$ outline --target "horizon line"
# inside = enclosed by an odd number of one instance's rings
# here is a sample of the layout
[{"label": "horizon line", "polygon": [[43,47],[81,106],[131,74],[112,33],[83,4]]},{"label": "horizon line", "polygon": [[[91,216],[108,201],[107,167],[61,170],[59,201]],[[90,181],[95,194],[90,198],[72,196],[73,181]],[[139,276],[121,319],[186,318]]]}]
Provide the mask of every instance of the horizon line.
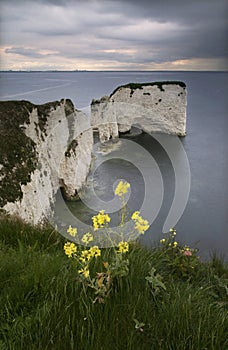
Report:
[{"label": "horizon line", "polygon": [[209,70],[196,69],[192,70],[147,70],[110,70],[104,69],[106,70],[90,70],[86,69],[66,70],[58,70],[53,69],[43,70],[23,70],[19,69],[17,70],[8,69],[4,70],[0,70],[0,73],[9,72],[13,72],[11,73],[18,72],[34,73],[39,72],[228,72],[228,68],[227,70],[217,70],[213,69]]}]

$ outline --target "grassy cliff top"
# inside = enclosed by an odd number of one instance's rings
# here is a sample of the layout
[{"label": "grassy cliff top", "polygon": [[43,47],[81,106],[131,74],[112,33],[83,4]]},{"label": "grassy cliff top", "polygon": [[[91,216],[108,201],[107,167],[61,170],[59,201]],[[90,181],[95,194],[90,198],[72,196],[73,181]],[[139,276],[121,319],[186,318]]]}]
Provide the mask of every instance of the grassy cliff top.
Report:
[{"label": "grassy cliff top", "polygon": [[160,82],[155,82],[137,83],[129,83],[125,85],[122,85],[118,87],[111,93],[110,97],[112,97],[116,92],[122,88],[130,88],[132,92],[133,91],[137,89],[141,89],[145,86],[156,86],[162,91],[164,91],[163,85],[178,85],[184,88],[186,88],[186,84],[184,82],[180,81],[158,81]]},{"label": "grassy cliff top", "polygon": [[[179,256],[175,254],[171,248],[164,248],[161,244],[149,250],[136,244],[131,246],[128,253],[129,265],[129,274],[123,277],[117,275],[105,304],[92,303],[91,289],[83,286],[77,274],[78,265],[64,254],[63,247],[66,240],[51,227],[41,229],[26,225],[20,221],[1,218],[0,231],[0,285],[1,289],[0,308],[1,335],[0,342],[0,349],[15,349],[96,350],[124,349],[129,350],[164,350],[227,349],[227,282],[228,274],[227,265],[215,257],[204,263],[198,261],[194,268],[191,268],[191,256],[186,256],[185,260],[189,265],[189,270],[185,271]],[[111,253],[111,248],[102,251],[102,257],[91,262],[91,268],[100,272],[105,270],[102,261],[106,262]],[[156,273],[147,279],[152,267]],[[162,281],[166,289],[160,287]]]},{"label": "grassy cliff top", "polygon": [[1,131],[3,127],[4,128],[16,128],[20,125],[25,123],[29,124],[29,116],[32,110],[36,108],[39,117],[45,116],[47,117],[51,109],[55,108],[60,105],[60,101],[49,102],[44,104],[38,105],[32,103],[28,101],[23,100],[19,101],[9,100],[11,101],[0,101],[0,119]]}]

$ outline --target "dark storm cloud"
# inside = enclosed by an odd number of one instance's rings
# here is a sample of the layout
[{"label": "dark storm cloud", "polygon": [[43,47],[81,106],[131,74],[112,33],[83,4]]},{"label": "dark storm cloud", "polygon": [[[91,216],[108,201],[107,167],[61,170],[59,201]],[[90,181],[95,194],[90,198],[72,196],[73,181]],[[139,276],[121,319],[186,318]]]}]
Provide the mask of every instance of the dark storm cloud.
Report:
[{"label": "dark storm cloud", "polygon": [[6,48],[5,53],[37,58],[37,60],[46,58],[51,55],[42,51],[49,50],[59,53],[59,59],[73,59],[102,61],[141,64],[174,62],[180,60],[203,59],[221,59],[225,60],[228,55],[227,40],[227,14],[228,6],[226,0],[193,0],[189,1],[171,0],[126,0],[122,1],[106,0],[62,0],[8,1],[4,0],[0,2],[4,16],[2,16],[2,42]]},{"label": "dark storm cloud", "polygon": [[112,37],[112,39],[137,41],[138,45],[145,43],[157,46],[163,46],[164,52],[175,49],[180,56],[182,51],[184,57],[227,57],[228,53],[227,39],[228,33],[228,2],[221,0],[209,0],[181,1],[177,0],[167,1],[125,0],[123,2],[122,11],[128,11],[128,5],[131,5],[130,15],[135,18],[143,17],[143,18],[165,24],[170,22],[178,24],[181,27],[176,31],[174,36],[156,37],[140,36],[139,31],[135,33],[128,31],[109,31],[102,34],[105,38]]}]

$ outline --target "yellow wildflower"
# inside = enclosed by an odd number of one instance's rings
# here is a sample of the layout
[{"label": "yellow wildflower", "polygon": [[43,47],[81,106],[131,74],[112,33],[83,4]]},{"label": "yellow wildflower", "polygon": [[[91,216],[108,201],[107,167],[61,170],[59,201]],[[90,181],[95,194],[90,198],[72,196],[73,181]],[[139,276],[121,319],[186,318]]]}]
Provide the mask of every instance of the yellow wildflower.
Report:
[{"label": "yellow wildflower", "polygon": [[131,219],[132,217],[132,219],[135,223],[135,228],[140,234],[144,234],[146,230],[147,231],[149,227],[149,222],[146,220],[145,220],[140,216],[138,211],[137,211],[133,213]]},{"label": "yellow wildflower", "polygon": [[129,250],[129,246],[128,242],[121,241],[118,245],[118,252],[121,253],[127,253]]},{"label": "yellow wildflower", "polygon": [[108,214],[107,213],[106,215],[104,210],[101,210],[97,215],[92,217],[93,223],[94,231],[98,230],[98,228],[103,228],[105,224],[109,223],[111,219],[110,218]]},{"label": "yellow wildflower", "polygon": [[175,248],[178,244],[179,243],[175,241],[174,243],[173,241],[173,247]]},{"label": "yellow wildflower", "polygon": [[67,242],[66,244],[65,242],[64,248],[65,254],[70,258],[77,252],[77,248],[75,244],[71,242]]},{"label": "yellow wildflower", "polygon": [[90,274],[90,272],[87,266],[82,269],[78,270],[78,273],[81,274],[86,278],[88,278]]},{"label": "yellow wildflower", "polygon": [[116,188],[114,193],[120,197],[127,193],[129,188],[130,188],[130,184],[128,182],[124,182],[121,180],[118,184]]},{"label": "yellow wildflower", "polygon": [[70,225],[67,231],[72,237],[75,237],[77,233],[77,228],[72,228],[72,226]]},{"label": "yellow wildflower", "polygon": [[97,231],[99,227],[99,226],[96,219],[93,217],[93,223],[94,231]]},{"label": "yellow wildflower", "polygon": [[166,238],[165,240],[164,238],[160,240],[160,243],[164,244],[166,242]]},{"label": "yellow wildflower", "polygon": [[87,245],[88,244],[90,244],[88,243],[94,240],[94,238],[91,233],[87,232],[89,233],[84,234],[81,240],[82,242],[83,243]]},{"label": "yellow wildflower", "polygon": [[171,232],[174,237],[176,234],[176,230],[172,228],[170,228],[169,232],[170,230],[170,234]]},{"label": "yellow wildflower", "polygon": [[144,234],[145,232],[149,227],[149,225],[143,225],[138,222],[136,222],[135,227],[135,229],[139,232],[137,233]]},{"label": "yellow wildflower", "polygon": [[139,211],[135,211],[132,215],[132,217],[131,215],[132,220],[137,220],[139,216],[140,212]]},{"label": "yellow wildflower", "polygon": [[86,250],[81,251],[81,255],[79,259],[82,263],[85,263],[89,261],[90,259],[91,261],[92,256],[89,250],[85,249]]},{"label": "yellow wildflower", "polygon": [[91,247],[89,251],[91,256],[96,258],[100,256],[101,256],[101,250],[97,247],[99,246],[95,246]]}]

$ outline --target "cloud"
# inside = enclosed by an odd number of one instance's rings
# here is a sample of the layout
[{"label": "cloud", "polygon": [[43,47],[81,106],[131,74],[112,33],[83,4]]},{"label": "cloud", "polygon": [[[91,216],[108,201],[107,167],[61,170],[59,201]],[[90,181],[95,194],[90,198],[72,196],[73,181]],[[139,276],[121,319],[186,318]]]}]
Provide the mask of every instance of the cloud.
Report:
[{"label": "cloud", "polygon": [[219,62],[225,62],[228,56],[227,39],[227,22],[226,15],[227,5],[226,0],[198,0],[186,1],[174,0],[170,1],[140,0],[125,0],[121,1],[107,0],[83,0],[79,1],[67,0],[52,0],[20,1],[13,0],[9,1],[1,0],[1,25],[4,68],[8,67],[33,64],[32,59],[36,59],[36,67],[42,66],[44,62],[48,66],[78,66],[84,69],[91,69],[95,67],[112,67],[116,69],[123,67],[146,69],[157,67],[168,67],[175,69],[186,67],[194,67],[194,61],[198,69],[201,61],[204,70],[206,60],[217,68]]},{"label": "cloud", "polygon": [[46,57],[48,56],[57,54],[57,52],[53,51],[54,52],[47,51],[43,52],[41,51],[37,51],[36,49],[20,47],[10,47],[12,48],[7,48],[5,49],[5,53],[15,54],[28,57],[35,58],[41,58]]}]

